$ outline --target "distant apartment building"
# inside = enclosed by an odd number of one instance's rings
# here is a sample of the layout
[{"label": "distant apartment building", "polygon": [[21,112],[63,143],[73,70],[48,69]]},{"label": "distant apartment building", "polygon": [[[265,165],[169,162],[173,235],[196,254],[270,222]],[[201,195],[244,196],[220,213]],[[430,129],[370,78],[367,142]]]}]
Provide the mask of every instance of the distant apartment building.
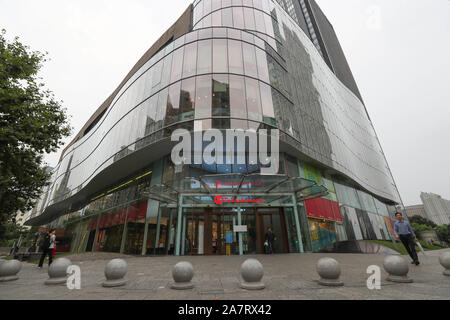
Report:
[{"label": "distant apartment building", "polygon": [[421,198],[427,218],[429,219],[438,225],[443,225],[450,224],[450,201],[443,198],[439,195],[431,193],[427,193],[421,192]]},{"label": "distant apartment building", "polygon": [[424,218],[429,219],[425,211],[425,208],[423,204],[419,204],[421,205],[414,205],[405,207],[405,211],[407,216],[410,218],[414,216],[419,216]]},{"label": "distant apartment building", "polygon": [[16,224],[27,229],[28,229],[32,228],[28,226],[24,226],[24,224],[30,217],[30,215],[31,211],[23,212],[19,211],[16,215],[15,220]]}]

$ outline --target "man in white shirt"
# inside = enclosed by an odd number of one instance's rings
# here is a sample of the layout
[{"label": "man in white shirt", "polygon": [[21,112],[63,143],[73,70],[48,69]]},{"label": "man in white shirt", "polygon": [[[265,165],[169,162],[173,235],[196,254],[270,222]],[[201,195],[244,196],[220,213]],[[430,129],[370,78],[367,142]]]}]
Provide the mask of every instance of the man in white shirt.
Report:
[{"label": "man in white shirt", "polygon": [[49,261],[49,266],[50,266],[53,260],[53,248],[55,247],[56,243],[55,229],[51,229],[44,239],[43,246],[42,244],[41,250],[42,248],[42,253],[40,261],[38,267],[42,268],[45,257],[48,255]]}]

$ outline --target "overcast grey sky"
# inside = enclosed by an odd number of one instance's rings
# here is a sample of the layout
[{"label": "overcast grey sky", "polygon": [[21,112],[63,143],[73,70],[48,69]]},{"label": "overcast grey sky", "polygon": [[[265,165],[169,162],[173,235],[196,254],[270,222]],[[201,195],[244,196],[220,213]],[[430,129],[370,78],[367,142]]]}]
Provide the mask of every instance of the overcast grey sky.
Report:
[{"label": "overcast grey sky", "polygon": [[[401,194],[405,205],[420,203],[420,191],[439,193],[450,200],[450,0],[316,0],[334,26],[360,89]],[[143,54],[183,12],[189,4],[189,0],[171,0],[167,1],[143,0],[0,0],[0,28],[6,28],[9,37],[18,36],[35,50],[48,51],[51,61],[46,64],[41,75],[47,85],[63,103],[72,117],[71,121],[75,135],[101,103],[108,97]],[[50,166],[56,166],[60,152],[45,157]]]}]

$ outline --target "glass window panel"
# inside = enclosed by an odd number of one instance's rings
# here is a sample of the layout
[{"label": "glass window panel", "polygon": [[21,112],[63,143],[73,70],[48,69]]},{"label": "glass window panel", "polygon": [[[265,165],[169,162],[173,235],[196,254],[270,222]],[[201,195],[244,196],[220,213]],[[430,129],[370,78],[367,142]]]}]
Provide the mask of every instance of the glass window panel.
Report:
[{"label": "glass window panel", "polygon": [[233,17],[232,8],[227,8],[222,10],[222,25],[226,27],[233,27]]},{"label": "glass window panel", "polygon": [[197,54],[197,42],[195,42],[185,46],[184,58],[183,77],[189,77],[193,75],[195,75],[196,70]]},{"label": "glass window panel", "polygon": [[232,0],[232,5],[235,6],[242,6],[243,3],[242,0]]},{"label": "glass window panel", "polygon": [[213,12],[211,16],[212,16],[212,26],[222,26],[222,15],[221,10],[220,10]]},{"label": "glass window panel", "polygon": [[152,83],[152,93],[153,93],[159,90],[159,85],[161,81],[162,69],[163,65],[163,61],[159,61],[156,65],[153,66]]},{"label": "glass window panel", "polygon": [[255,22],[253,10],[254,12],[254,10],[250,8],[244,8],[245,27],[245,29],[250,30],[255,30]]},{"label": "glass window panel", "polygon": [[257,78],[257,69],[256,60],[255,47],[246,43],[243,43],[243,53],[244,63],[245,75]]},{"label": "glass window panel", "polygon": [[185,120],[194,119],[195,99],[195,83],[196,81],[194,77],[189,79],[182,80],[182,84],[180,98],[181,120],[183,121]]},{"label": "glass window panel", "polygon": [[184,45],[185,41],[185,37],[184,35],[180,37],[176,39],[175,38],[174,44],[174,48],[177,49]]},{"label": "glass window panel", "polygon": [[226,38],[227,36],[227,29],[225,28],[219,27],[221,28],[214,28],[213,31],[213,37],[216,38]]},{"label": "glass window panel", "polygon": [[231,128],[230,119],[225,119],[221,118],[217,119],[217,118],[212,120],[212,127],[215,129],[229,129]]},{"label": "glass window panel", "polygon": [[[272,88],[268,85],[260,82],[261,96],[263,114],[265,122],[269,123],[270,124],[274,124],[271,119],[274,119],[275,117],[273,102],[272,95]],[[270,118],[269,121],[270,122],[266,121],[266,117]]]},{"label": "glass window panel", "polygon": [[232,8],[233,12],[233,17],[234,27],[240,29],[244,29],[244,17],[243,8],[241,7],[234,7]]},{"label": "glass window panel", "polygon": [[205,76],[198,76],[196,80],[196,97],[195,118],[197,119],[211,117],[211,102],[212,82],[212,78],[210,74]]},{"label": "glass window panel", "polygon": [[[248,125],[247,120],[231,119],[231,128],[236,129],[241,129],[246,130],[248,129]],[[237,163],[237,162],[238,161],[234,162]],[[237,155],[236,156],[237,158]]]},{"label": "glass window panel", "polygon": [[268,83],[270,82],[269,73],[268,67],[267,56],[266,52],[258,48],[256,48],[257,63],[259,79]]},{"label": "glass window panel", "polygon": [[211,7],[212,3],[211,2],[213,1],[209,0],[204,0],[203,3],[204,1],[203,14],[204,16],[208,15],[211,11]]},{"label": "glass window panel", "polygon": [[253,0],[242,0],[244,6],[248,6],[253,7]]},{"label": "glass window panel", "polygon": [[226,7],[231,6],[231,0],[222,0],[222,7]]},{"label": "glass window panel", "polygon": [[[203,29],[198,31],[199,33],[199,39],[207,39],[212,37],[212,29]],[[200,44],[199,45],[200,47]]]},{"label": "glass window panel", "polygon": [[260,121],[262,120],[260,95],[259,84],[258,80],[247,78],[245,79],[246,85],[246,97],[248,114],[248,118],[253,120]]},{"label": "glass window panel", "polygon": [[185,35],[185,42],[188,43],[195,41],[198,39],[198,33],[197,31],[193,31]]},{"label": "glass window panel", "polygon": [[212,106],[212,116],[230,116],[230,99],[229,84],[228,75],[213,75],[213,83]]},{"label": "glass window panel", "polygon": [[169,87],[168,97],[167,101],[166,118],[166,123],[169,124],[180,121],[179,120],[179,113],[180,96],[181,82],[177,82]]},{"label": "glass window panel", "polygon": [[[262,33],[264,33],[266,32],[265,25],[264,15],[261,11],[255,10],[254,9],[256,30]],[[255,3],[258,2],[259,4],[259,1],[255,1]]]},{"label": "glass window panel", "polygon": [[198,57],[197,74],[201,74],[210,73],[212,72],[212,41],[210,40],[206,40],[202,41],[198,41]]},{"label": "glass window panel", "polygon": [[242,47],[241,41],[232,40],[228,40],[229,60],[229,72],[231,73],[244,74],[243,66],[243,62]]},{"label": "glass window panel", "polygon": [[164,65],[162,75],[161,83],[161,87],[165,87],[169,84],[170,80],[172,63],[172,54],[167,55],[164,60]]},{"label": "glass window panel", "polygon": [[212,11],[214,11],[221,8],[221,0],[212,0]]},{"label": "glass window panel", "polygon": [[246,104],[245,89],[245,84],[244,77],[234,75],[230,75],[230,99],[231,117],[242,118],[247,118]]},{"label": "glass window panel", "polygon": [[214,39],[213,42],[213,72],[216,73],[227,73],[228,71],[227,45],[227,40],[225,39]]},{"label": "glass window panel", "polygon": [[232,29],[228,29],[228,38],[236,39],[240,40],[241,38],[241,32],[240,30]]},{"label": "glass window panel", "polygon": [[183,63],[184,47],[175,51],[173,57],[172,69],[170,82],[172,83],[180,79],[182,74]]},{"label": "glass window panel", "polygon": [[168,92],[168,88],[161,90],[159,94],[156,117],[157,125],[158,129],[162,128],[162,122],[164,121],[166,113],[167,108]]},{"label": "glass window panel", "polygon": [[202,21],[202,27],[205,28],[211,27],[212,23],[211,21],[212,15],[209,15],[205,17]]}]

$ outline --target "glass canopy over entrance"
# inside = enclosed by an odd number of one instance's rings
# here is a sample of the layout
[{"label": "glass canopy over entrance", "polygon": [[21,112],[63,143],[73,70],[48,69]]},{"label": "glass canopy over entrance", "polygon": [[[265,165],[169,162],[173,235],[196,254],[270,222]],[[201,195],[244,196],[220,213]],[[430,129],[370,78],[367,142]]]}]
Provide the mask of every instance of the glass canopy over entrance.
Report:
[{"label": "glass canopy over entrance", "polygon": [[[296,195],[298,201],[307,200],[329,194],[327,188],[321,185],[317,185],[316,181],[309,180],[299,177],[290,177],[286,175],[240,174],[223,174],[221,175],[208,175],[196,177],[187,177],[183,179],[161,184],[151,186],[149,190],[149,198],[168,204],[178,204],[179,196],[182,195],[181,205],[203,206],[215,206],[219,204],[223,206],[235,207],[238,205],[242,207],[269,206],[283,206],[283,203],[291,203],[292,194]],[[222,197],[222,203],[218,197]]]},{"label": "glass canopy over entrance", "polygon": [[327,195],[328,191],[326,187],[319,185],[314,181],[298,177],[291,177],[287,175],[241,174],[224,174],[220,175],[207,175],[195,177],[189,177],[151,186],[147,197],[161,202],[162,206],[177,208],[174,255],[197,254],[231,254],[260,253],[264,252],[264,240],[266,228],[272,228],[279,233],[280,239],[278,251],[304,253],[300,222],[301,218],[298,213],[297,204],[302,201]]}]

